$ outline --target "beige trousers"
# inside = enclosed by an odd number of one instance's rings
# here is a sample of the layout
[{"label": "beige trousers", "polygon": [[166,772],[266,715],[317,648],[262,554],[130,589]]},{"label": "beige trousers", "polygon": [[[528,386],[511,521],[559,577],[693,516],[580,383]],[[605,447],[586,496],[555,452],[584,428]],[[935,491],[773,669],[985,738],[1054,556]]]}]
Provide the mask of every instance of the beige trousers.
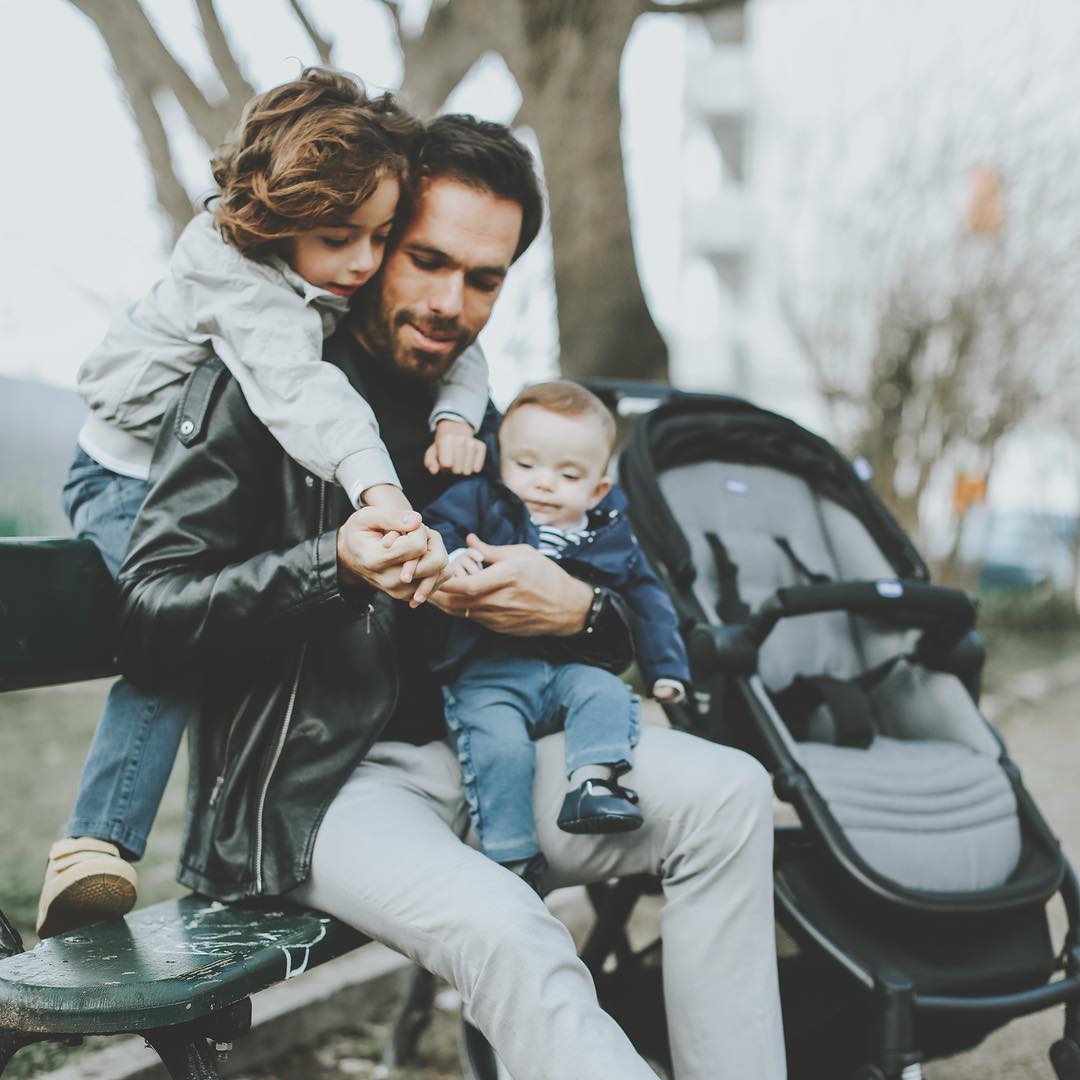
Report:
[{"label": "beige trousers", "polygon": [[[524,882],[459,839],[469,827],[457,758],[446,744],[379,743],[354,773],[333,803],[317,836],[310,879],[289,897],[334,915],[413,959],[453,985],[515,1080],[575,1080],[586,1077],[655,1080],[619,1027],[599,1006],[590,974],[578,958],[569,933]],[[538,741],[534,807],[540,844],[550,867],[544,883],[551,888],[643,873],[660,876],[665,899],[662,915],[664,985],[676,1080],[773,1080],[785,1075],[773,932],[771,787],[766,772],[748,755],[677,732],[646,727],[636,752],[634,769],[620,781],[638,791],[645,824],[637,832],[612,836],[576,836],[561,832],[554,823],[566,790],[561,733]]]}]

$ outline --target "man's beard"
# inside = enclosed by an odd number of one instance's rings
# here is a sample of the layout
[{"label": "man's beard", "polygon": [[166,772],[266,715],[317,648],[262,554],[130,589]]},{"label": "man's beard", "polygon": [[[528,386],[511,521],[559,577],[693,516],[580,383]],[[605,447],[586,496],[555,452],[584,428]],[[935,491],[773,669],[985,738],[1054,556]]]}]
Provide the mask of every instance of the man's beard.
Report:
[{"label": "man's beard", "polygon": [[[392,310],[384,299],[378,306],[369,302],[357,314],[357,323],[373,355],[378,362],[391,367],[402,376],[426,384],[431,384],[441,379],[475,338],[455,319],[422,317],[407,309]],[[405,344],[399,332],[407,324],[412,324],[425,333],[441,336],[453,333],[455,340],[454,346],[448,352],[435,354]]]}]

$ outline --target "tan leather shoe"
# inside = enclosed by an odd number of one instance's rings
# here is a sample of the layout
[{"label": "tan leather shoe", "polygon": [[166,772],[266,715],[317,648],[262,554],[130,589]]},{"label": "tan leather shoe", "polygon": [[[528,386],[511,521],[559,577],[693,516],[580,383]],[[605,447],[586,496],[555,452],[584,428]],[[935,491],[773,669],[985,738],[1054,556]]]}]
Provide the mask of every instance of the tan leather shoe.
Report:
[{"label": "tan leather shoe", "polygon": [[134,906],[137,893],[137,874],[135,868],[121,857],[116,845],[94,838],[85,837],[60,840],[51,846],[39,905],[36,932],[41,939],[127,914]]}]

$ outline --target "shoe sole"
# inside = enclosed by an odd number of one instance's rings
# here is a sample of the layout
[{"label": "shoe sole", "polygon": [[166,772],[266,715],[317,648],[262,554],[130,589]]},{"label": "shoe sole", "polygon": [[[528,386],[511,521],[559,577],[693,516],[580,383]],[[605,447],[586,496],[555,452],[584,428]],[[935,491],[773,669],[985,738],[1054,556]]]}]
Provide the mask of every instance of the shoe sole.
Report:
[{"label": "shoe sole", "polygon": [[136,889],[132,882],[114,873],[93,873],[82,877],[59,891],[48,903],[45,916],[37,931],[39,938],[46,938],[126,915],[135,905]]},{"label": "shoe sole", "polygon": [[628,832],[634,831],[642,826],[644,820],[640,817],[634,818],[622,816],[606,815],[601,817],[574,820],[566,823],[557,822],[558,827],[563,831],[574,834],[606,834]]}]

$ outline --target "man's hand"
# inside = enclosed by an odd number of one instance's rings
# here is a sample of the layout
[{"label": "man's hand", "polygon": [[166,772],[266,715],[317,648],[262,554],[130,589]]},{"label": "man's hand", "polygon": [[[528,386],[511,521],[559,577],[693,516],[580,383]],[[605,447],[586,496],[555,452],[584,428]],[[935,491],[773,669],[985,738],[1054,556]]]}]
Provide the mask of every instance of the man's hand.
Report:
[{"label": "man's hand", "polygon": [[467,476],[479,472],[483,466],[487,448],[483,441],[476,438],[472,427],[465,422],[443,419],[436,424],[434,440],[425,453],[424,464],[428,471],[434,475],[446,470],[456,475]]},{"label": "man's hand", "polygon": [[[445,580],[447,558],[440,534],[422,525],[421,514],[411,510],[405,513],[366,506],[353,513],[339,529],[337,535],[337,555],[340,580],[345,584],[366,583],[397,599],[409,599],[413,606],[426,600],[432,591]],[[385,541],[391,533],[397,534],[388,547]],[[411,564],[414,568],[406,575],[406,568]]]},{"label": "man's hand", "polygon": [[583,582],[569,575],[552,560],[528,545],[491,546],[470,534],[467,544],[487,565],[477,573],[453,578],[432,595],[431,601],[448,614],[469,618],[496,632],[519,636],[568,636],[581,631],[592,600],[593,590]]}]

